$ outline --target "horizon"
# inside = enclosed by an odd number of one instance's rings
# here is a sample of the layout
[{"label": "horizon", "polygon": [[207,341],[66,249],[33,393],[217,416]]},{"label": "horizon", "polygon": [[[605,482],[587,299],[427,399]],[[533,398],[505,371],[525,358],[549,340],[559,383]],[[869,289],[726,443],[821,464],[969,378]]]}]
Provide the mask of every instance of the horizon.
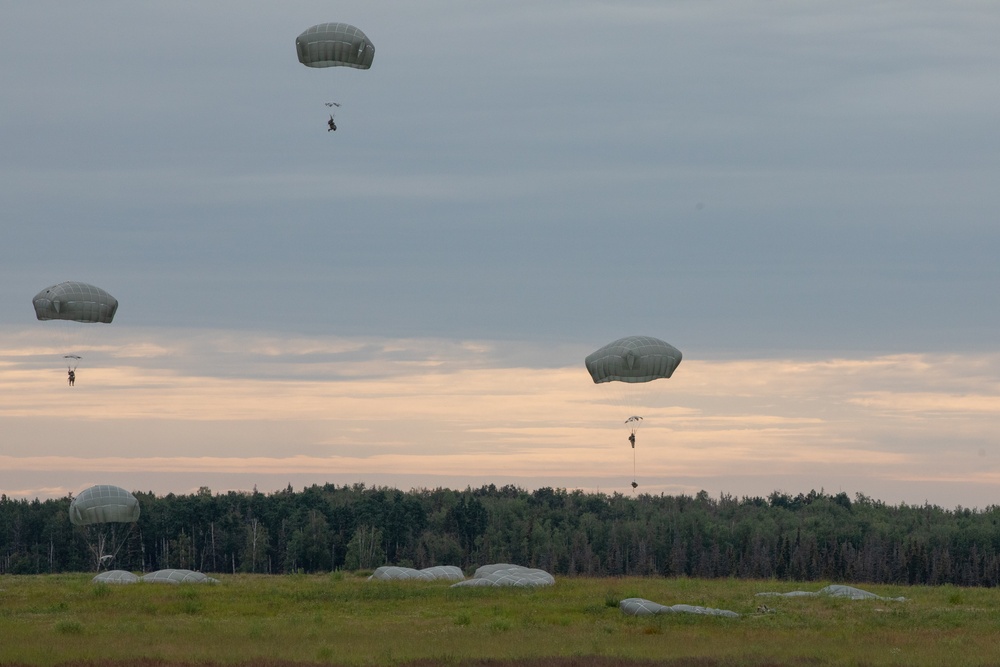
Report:
[{"label": "horizon", "polygon": [[[486,481],[569,488],[685,493],[751,495],[824,489],[912,504],[987,508],[1000,488],[1000,225],[1000,87],[1000,7],[973,4],[958,10],[927,0],[741,3],[513,2],[466,6],[381,0],[330,5],[314,0],[251,8],[235,0],[178,6],[40,0],[9,5],[0,28],[0,79],[5,87],[0,174],[0,492],[16,497],[58,497],[98,482],[168,491],[304,486],[315,480],[467,485]],[[593,385],[582,364],[585,355],[624,335],[654,335],[683,351],[685,361],[646,403],[634,459],[613,400]],[[34,320],[30,297],[65,279],[103,287],[120,302],[113,323],[73,328]],[[310,25],[345,21],[363,30],[376,49],[371,69],[303,67],[294,40]],[[82,356],[74,388],[67,385],[65,354]]]}]

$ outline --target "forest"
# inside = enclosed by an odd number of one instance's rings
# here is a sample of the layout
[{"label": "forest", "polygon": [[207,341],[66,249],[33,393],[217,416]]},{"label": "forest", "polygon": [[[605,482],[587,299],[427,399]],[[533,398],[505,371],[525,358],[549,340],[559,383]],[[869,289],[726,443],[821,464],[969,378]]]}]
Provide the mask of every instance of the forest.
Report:
[{"label": "forest", "polygon": [[556,575],[618,576],[647,575],[924,585],[996,586],[1000,581],[1000,507],[949,510],[936,506],[888,505],[861,494],[811,492],[794,496],[777,491],[766,497],[711,497],[704,490],[692,496],[602,494],[546,487],[530,492],[514,486],[400,491],[392,488],[326,484],[265,494],[258,491],[215,493],[204,487],[189,495],[134,492],[142,510],[137,523],[74,527],[67,518],[72,497],[31,501],[0,496],[0,574],[33,574],[121,569],[142,573],[165,568],[184,568],[210,573],[305,573],[371,569],[384,564],[410,566],[457,565],[465,569],[488,563],[508,562],[544,569]]}]

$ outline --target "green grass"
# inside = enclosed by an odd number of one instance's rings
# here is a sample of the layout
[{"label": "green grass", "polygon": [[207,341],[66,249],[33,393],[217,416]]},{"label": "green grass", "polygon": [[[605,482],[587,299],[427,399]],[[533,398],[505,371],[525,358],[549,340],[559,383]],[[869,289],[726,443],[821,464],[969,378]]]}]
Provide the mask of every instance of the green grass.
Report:
[{"label": "green grass", "polygon": [[[600,579],[559,577],[556,586],[538,589],[450,588],[446,583],[365,581],[363,577],[339,573],[313,576],[224,576],[220,585],[93,585],[90,575],[0,576],[0,665],[53,665],[75,663],[159,666],[171,664],[270,665],[294,663],[359,665],[434,664],[550,665],[559,656],[561,665],[622,665],[634,660],[679,665],[1000,665],[1000,591],[991,589],[861,586],[881,594],[911,598],[905,602],[855,601],[827,598],[755,598],[754,593],[767,590],[817,590],[826,583],[645,578]],[[680,614],[644,618],[626,617],[617,608],[618,599],[640,596],[667,605],[682,603],[734,610],[744,615],[737,619]],[[774,611],[755,613],[762,600]]]}]

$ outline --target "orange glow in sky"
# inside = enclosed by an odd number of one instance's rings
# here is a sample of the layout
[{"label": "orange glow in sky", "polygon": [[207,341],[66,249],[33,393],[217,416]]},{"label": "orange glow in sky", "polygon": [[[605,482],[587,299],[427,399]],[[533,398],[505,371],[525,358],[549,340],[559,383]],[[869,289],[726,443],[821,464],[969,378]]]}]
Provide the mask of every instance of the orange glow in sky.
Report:
[{"label": "orange glow in sky", "polygon": [[[184,347],[153,338],[86,354],[76,388],[65,386],[65,371],[43,347],[22,345],[20,337],[5,341],[0,350],[1,491],[11,496],[58,496],[110,477],[127,487],[130,474],[154,481],[157,475],[173,475],[158,491],[188,492],[200,486],[228,490],[220,475],[240,475],[246,486],[269,490],[276,475],[298,483],[399,480],[399,486],[456,486],[514,479],[522,486],[554,486],[627,492],[634,473],[645,493],[692,493],[702,488],[739,495],[765,495],[778,488],[794,494],[814,489],[860,491],[877,498],[910,488],[941,489],[939,504],[986,505],[985,487],[998,481],[994,434],[1000,431],[1000,389],[982,369],[1000,364],[997,357],[900,355],[858,359],[795,360],[791,359],[700,360],[688,357],[671,380],[656,381],[631,409],[617,405],[606,388],[592,383],[582,364],[554,367],[511,367],[495,359],[491,343],[449,343],[450,353],[436,356],[433,341],[382,341],[374,348],[346,340],[209,342],[211,336]],[[633,457],[623,419],[633,412],[644,416]],[[25,472],[48,483],[21,484]],[[885,501],[922,502],[900,494]],[[325,361],[308,362],[318,352],[331,353]],[[954,485],[972,491],[955,497]]]}]

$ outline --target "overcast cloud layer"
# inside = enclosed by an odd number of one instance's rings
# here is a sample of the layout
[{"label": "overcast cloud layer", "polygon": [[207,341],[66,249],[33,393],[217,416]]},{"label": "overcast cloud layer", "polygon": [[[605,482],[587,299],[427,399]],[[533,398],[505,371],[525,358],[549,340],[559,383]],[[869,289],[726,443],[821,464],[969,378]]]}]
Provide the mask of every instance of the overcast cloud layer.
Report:
[{"label": "overcast cloud layer", "polygon": [[[105,434],[122,425],[114,406],[126,404],[133,446],[215,457],[216,488],[248,488],[258,481],[238,460],[281,446],[284,456],[353,457],[360,447],[412,457],[452,438],[419,476],[406,458],[346,464],[345,478],[411,485],[515,479],[532,486],[500,425],[527,420],[543,431],[514,440],[545,444],[545,479],[571,486],[604,488],[586,469],[560,470],[557,461],[584,460],[574,448],[601,448],[607,440],[569,408],[553,420],[521,413],[564,393],[595,388],[566,386],[585,353],[625,334],[655,335],[683,349],[686,357],[661,404],[666,429],[692,432],[658,453],[687,452],[684,471],[647,459],[661,491],[697,488],[743,493],[842,487],[882,498],[985,505],[987,496],[954,494],[990,479],[1000,298],[1000,122],[1000,9],[990,2],[569,2],[291,2],[264,8],[233,2],[144,5],[120,1],[86,5],[41,1],[7,6],[0,27],[0,211],[0,378],[3,469],[39,469],[0,481],[0,490],[23,495],[76,490],[83,464],[43,458],[85,456],[112,470],[127,441],[105,442],[80,425],[104,419]],[[553,383],[508,403],[468,406],[446,392],[363,405],[392,422],[363,432],[319,415],[324,399],[338,405],[370,386],[351,373],[376,372],[379,382],[432,383],[441,364],[469,363],[461,394],[490,391],[492,373],[539,373]],[[63,279],[102,285],[122,302],[108,340],[53,340],[31,312],[30,296]],[[377,47],[371,71],[306,69],[295,60],[294,37],[313,23],[342,20],[361,27]],[[827,401],[852,406],[855,429],[792,429],[787,441],[813,452],[795,465],[743,436],[760,419],[826,420]],[[802,369],[804,381],[786,394],[774,374],[760,395],[726,368],[773,374],[783,363]],[[197,480],[151,462],[129,470],[159,490],[198,488]],[[72,397],[60,377],[60,346],[84,344],[91,353]],[[271,440],[245,416],[259,401],[280,403],[287,413]],[[28,396],[49,407],[71,401],[50,434]],[[730,398],[703,402],[682,385],[692,375],[721,386],[698,389]],[[974,459],[950,469],[933,453],[956,444]],[[250,454],[224,437],[227,429],[260,435]],[[900,471],[931,490],[914,499],[901,492]],[[935,370],[917,376],[890,374],[900,359]],[[750,482],[737,474],[760,457],[773,463]],[[329,100],[339,101],[337,133],[325,132]],[[595,458],[594,476],[622,453],[611,448]],[[955,409],[955,396],[982,397],[979,407]],[[188,428],[214,411],[219,430]],[[879,419],[880,409],[916,419]],[[864,465],[862,477],[835,466]],[[284,487],[289,475],[260,486]],[[155,416],[152,404],[176,407]],[[85,404],[104,417],[84,417]]]}]

